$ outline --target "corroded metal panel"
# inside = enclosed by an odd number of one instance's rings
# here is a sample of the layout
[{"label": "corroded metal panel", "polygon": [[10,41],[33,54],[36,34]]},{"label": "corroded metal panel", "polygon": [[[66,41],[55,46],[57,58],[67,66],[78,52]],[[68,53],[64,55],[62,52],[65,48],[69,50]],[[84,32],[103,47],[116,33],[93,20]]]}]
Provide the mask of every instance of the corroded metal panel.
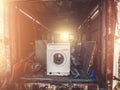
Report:
[{"label": "corroded metal panel", "polygon": [[48,41],[42,40],[36,40],[35,43],[35,49],[36,61],[41,63],[42,66],[45,66],[46,64],[46,52],[47,48],[46,50],[47,42]]},{"label": "corroded metal panel", "polygon": [[106,16],[107,14],[106,19],[106,87],[108,90],[112,90],[112,78],[113,76],[112,77],[113,73],[113,64],[114,50],[114,36],[115,32],[116,20],[116,15],[115,4],[114,0],[106,0]]}]

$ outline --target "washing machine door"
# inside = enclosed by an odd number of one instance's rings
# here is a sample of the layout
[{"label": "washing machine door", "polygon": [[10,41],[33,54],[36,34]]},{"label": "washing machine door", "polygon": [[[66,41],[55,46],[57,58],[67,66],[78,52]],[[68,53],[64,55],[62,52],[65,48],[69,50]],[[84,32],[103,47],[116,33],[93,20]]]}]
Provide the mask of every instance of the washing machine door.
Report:
[{"label": "washing machine door", "polygon": [[59,65],[63,63],[65,58],[64,57],[61,53],[57,53],[53,55],[53,62],[58,65]]},{"label": "washing machine door", "polygon": [[51,57],[50,61],[51,59],[51,64],[58,68],[60,67],[60,68],[66,64],[67,60],[66,54],[64,52],[60,51],[56,51],[52,53]]},{"label": "washing machine door", "polygon": [[52,53],[51,58],[51,63],[57,67],[60,67],[61,69],[61,66],[65,65],[66,61],[66,56],[64,52],[60,51],[56,51]]}]

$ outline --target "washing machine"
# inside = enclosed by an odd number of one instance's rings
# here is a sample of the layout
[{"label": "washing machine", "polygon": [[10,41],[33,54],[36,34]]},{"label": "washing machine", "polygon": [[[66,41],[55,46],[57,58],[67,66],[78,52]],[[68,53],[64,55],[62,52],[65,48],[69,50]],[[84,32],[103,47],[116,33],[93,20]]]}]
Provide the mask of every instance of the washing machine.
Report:
[{"label": "washing machine", "polygon": [[47,46],[47,75],[51,75],[62,76],[68,76],[70,73],[70,44],[68,43],[48,43]]}]

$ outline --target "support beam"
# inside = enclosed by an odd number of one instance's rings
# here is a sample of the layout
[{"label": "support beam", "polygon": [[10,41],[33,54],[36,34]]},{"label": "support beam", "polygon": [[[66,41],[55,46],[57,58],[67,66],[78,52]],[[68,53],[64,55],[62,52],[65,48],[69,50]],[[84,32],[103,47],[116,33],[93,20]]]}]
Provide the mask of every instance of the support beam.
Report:
[{"label": "support beam", "polygon": [[106,73],[106,86],[107,90],[112,90],[112,86],[113,72],[113,64],[114,50],[114,36],[115,32],[116,20],[116,11],[115,4],[114,0],[105,0],[106,4],[106,71],[105,69]]},{"label": "support beam", "polygon": [[23,10],[17,7],[15,7],[16,9],[28,18],[42,27],[46,30],[49,31],[48,27],[47,27],[39,21],[33,17]]}]

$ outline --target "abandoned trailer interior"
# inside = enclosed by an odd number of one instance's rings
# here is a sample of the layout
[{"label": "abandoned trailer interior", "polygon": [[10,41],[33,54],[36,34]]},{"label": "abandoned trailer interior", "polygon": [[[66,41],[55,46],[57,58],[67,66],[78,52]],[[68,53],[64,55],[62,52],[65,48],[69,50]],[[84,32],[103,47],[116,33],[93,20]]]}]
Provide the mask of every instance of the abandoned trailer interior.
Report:
[{"label": "abandoned trailer interior", "polygon": [[119,51],[120,51],[119,41],[120,35],[119,31],[120,29],[119,24],[120,26],[120,0],[5,0],[4,3],[4,36],[6,56],[6,67],[5,74],[0,81],[0,90],[113,90],[119,81],[118,72]]}]

